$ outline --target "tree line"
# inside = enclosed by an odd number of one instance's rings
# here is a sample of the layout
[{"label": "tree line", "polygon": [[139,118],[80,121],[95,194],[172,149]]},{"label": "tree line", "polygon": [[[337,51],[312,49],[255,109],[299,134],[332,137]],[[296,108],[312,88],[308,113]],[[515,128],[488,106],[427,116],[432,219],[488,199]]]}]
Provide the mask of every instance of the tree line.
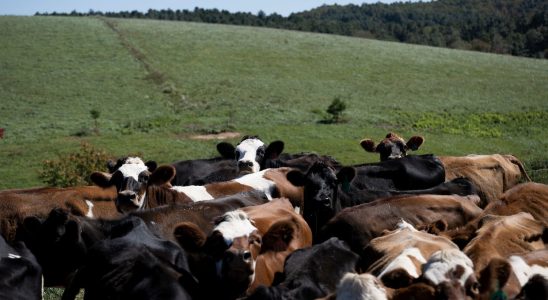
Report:
[{"label": "tree line", "polygon": [[401,2],[389,4],[335,5],[325,5],[305,12],[295,13],[285,17],[275,13],[268,15],[261,11],[256,14],[244,12],[231,13],[225,10],[195,8],[194,10],[150,9],[146,12],[132,11],[109,12],[91,11],[84,13],[74,11],[70,13],[36,13],[36,15],[77,16],[99,16],[123,18],[136,18],[198,22],[267,27],[294,30],[334,34],[451,48],[548,59],[548,0],[439,0],[428,2]]}]

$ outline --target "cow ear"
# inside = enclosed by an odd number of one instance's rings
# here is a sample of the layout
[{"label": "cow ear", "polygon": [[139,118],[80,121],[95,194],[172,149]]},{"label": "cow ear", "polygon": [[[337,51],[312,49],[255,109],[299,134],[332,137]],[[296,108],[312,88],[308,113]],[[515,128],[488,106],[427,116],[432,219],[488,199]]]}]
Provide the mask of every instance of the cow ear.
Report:
[{"label": "cow ear", "polygon": [[282,220],[272,225],[262,238],[262,242],[261,253],[268,251],[272,251],[277,252],[285,251],[289,246],[289,244],[293,238],[294,233],[294,229],[291,225],[291,222],[287,220]]},{"label": "cow ear", "polygon": [[279,155],[283,152],[284,146],[284,142],[282,141],[275,141],[270,143],[265,151],[265,158],[271,159],[275,159],[279,157]]},{"label": "cow ear", "polygon": [[102,172],[95,172],[90,175],[90,179],[92,182],[98,186],[103,188],[107,188],[113,185],[111,182],[111,178],[112,176],[113,175]]},{"label": "cow ear", "polygon": [[382,283],[386,286],[392,288],[396,289],[406,287],[412,284],[414,279],[407,271],[401,268],[398,268],[384,274],[381,278]]},{"label": "cow ear", "polygon": [[175,226],[173,234],[176,240],[183,249],[190,252],[198,252],[203,246],[206,240],[206,236],[204,232],[200,228],[194,224],[189,222],[182,222]]},{"label": "cow ear", "polygon": [[76,221],[70,220],[66,223],[65,228],[65,232],[63,236],[63,239],[67,239],[70,241],[78,241],[80,238],[80,228],[79,224]]},{"label": "cow ear", "polygon": [[296,186],[304,186],[306,182],[306,177],[301,171],[295,170],[291,170],[293,171],[288,172],[286,176],[289,182]]},{"label": "cow ear", "polygon": [[109,171],[109,173],[113,173],[117,170],[115,170],[116,164],[117,163],[112,160],[108,160],[106,165]]},{"label": "cow ear", "polygon": [[363,149],[368,152],[376,152],[376,146],[374,141],[370,139],[364,139],[360,141],[360,144]]},{"label": "cow ear", "polygon": [[216,230],[215,229],[207,239],[204,245],[204,252],[210,255],[215,258],[220,258],[225,250],[229,248],[229,247],[226,243],[224,237],[220,231]]},{"label": "cow ear", "polygon": [[170,165],[163,165],[159,167],[150,175],[150,177],[148,183],[150,185],[162,185],[170,182],[175,176],[176,172],[174,167]]},{"label": "cow ear", "polygon": [[154,161],[147,161],[145,164],[150,172],[154,172],[157,168],[158,167],[156,162]]},{"label": "cow ear", "polygon": [[407,141],[406,146],[409,149],[413,151],[414,151],[418,150],[421,145],[423,144],[424,140],[425,139],[421,136],[413,136]]},{"label": "cow ear", "polygon": [[512,271],[512,267],[506,259],[498,258],[493,258],[485,268],[481,270],[479,275],[480,291],[482,294],[488,291],[492,293],[496,291],[501,290],[506,284],[510,276]]},{"label": "cow ear", "polygon": [[427,230],[425,231],[431,234],[437,235],[441,232],[443,232],[447,230],[448,226],[447,222],[444,220],[440,219],[427,225],[425,229]]},{"label": "cow ear", "polygon": [[220,155],[225,159],[235,159],[235,147],[231,144],[227,142],[221,142],[217,144],[216,148]]}]

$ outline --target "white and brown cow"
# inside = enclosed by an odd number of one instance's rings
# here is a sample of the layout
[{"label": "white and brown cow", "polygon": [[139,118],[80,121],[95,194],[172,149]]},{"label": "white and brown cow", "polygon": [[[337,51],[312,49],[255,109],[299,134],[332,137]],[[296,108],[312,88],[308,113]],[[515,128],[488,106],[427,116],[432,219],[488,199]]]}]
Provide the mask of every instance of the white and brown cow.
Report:
[{"label": "white and brown cow", "polygon": [[[487,215],[482,219],[476,236],[463,250],[473,262],[476,275],[479,277],[481,286],[480,293],[481,297],[485,299],[489,298],[495,293],[500,290],[510,297],[517,296],[525,279],[533,275],[532,271],[513,271],[514,266],[525,266],[525,260],[514,257],[509,264],[507,258],[513,255],[522,256],[534,251],[546,249],[542,238],[545,228],[541,222],[537,221],[528,213],[523,212],[510,216],[501,216]],[[515,280],[510,280],[512,273],[516,274]],[[518,275],[527,273],[528,275]],[[521,276],[522,280],[517,280]]]},{"label": "white and brown cow", "polygon": [[367,271],[379,277],[384,284],[392,288],[401,288],[411,285],[417,278],[422,277],[424,281],[435,287],[445,282],[455,281],[473,297],[477,292],[477,281],[475,277],[472,262],[456,245],[446,238],[430,234],[426,232],[416,230],[412,225],[402,220],[398,224],[396,229],[372,240],[365,250],[363,257],[364,261],[372,260],[372,263],[364,262],[365,266],[369,265]]},{"label": "white and brown cow", "polygon": [[116,186],[118,191],[116,206],[119,211],[125,213],[136,210],[147,209],[162,205],[178,203],[187,203],[213,199],[238,193],[255,190],[264,192],[268,198],[285,197],[289,198],[295,207],[302,207],[302,199],[303,195],[302,188],[293,186],[287,179],[286,174],[292,169],[286,168],[266,169],[262,171],[251,173],[229,181],[212,183],[201,186],[171,186],[170,181],[175,177],[175,168],[169,164],[158,167],[151,173],[144,163],[123,165],[112,174],[97,172],[92,175],[92,179],[97,185],[105,187]]}]

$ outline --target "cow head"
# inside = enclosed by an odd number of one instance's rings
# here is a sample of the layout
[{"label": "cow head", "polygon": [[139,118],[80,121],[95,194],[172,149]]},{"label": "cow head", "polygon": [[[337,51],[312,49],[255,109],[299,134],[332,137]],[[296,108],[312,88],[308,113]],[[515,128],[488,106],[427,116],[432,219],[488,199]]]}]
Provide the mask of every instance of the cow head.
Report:
[{"label": "cow head", "polygon": [[304,190],[304,207],[303,216],[313,231],[317,230],[322,224],[325,218],[329,218],[341,209],[337,197],[337,193],[340,185],[343,190],[349,188],[350,184],[356,173],[355,169],[351,167],[343,167],[337,172],[329,165],[319,160],[311,166],[306,174],[296,170],[288,171],[287,178],[294,186],[302,186]]},{"label": "cow head", "polygon": [[139,158],[134,158],[130,157],[118,162],[113,168],[109,167],[111,174],[100,172],[91,173],[91,179],[97,185],[105,188],[115,185],[118,193],[116,200],[116,207],[121,212],[126,212],[142,208],[145,201],[147,188],[152,185],[168,185],[170,180],[175,176],[175,171],[174,167],[165,165],[158,167],[156,163],[152,161],[145,163]]},{"label": "cow head", "polygon": [[18,239],[22,240],[36,257],[42,267],[45,286],[57,286],[66,285],[69,277],[79,266],[83,260],[87,252],[87,248],[81,236],[82,229],[80,224],[76,221],[69,218],[68,212],[59,209],[55,209],[50,212],[48,217],[43,221],[34,216],[25,218],[22,225],[18,229]]},{"label": "cow head", "polygon": [[376,146],[374,141],[370,139],[364,139],[359,143],[365,151],[370,152],[375,152],[380,154],[380,161],[395,159],[403,157],[407,155],[407,151],[411,150],[413,151],[417,150],[424,141],[424,138],[421,136],[414,136],[410,138],[406,143],[404,139],[393,133],[388,133],[384,139]]},{"label": "cow head", "polygon": [[264,168],[265,160],[277,158],[283,150],[285,144],[281,141],[274,141],[266,147],[263,141],[258,136],[244,136],[240,143],[235,148],[235,158],[237,162],[237,169],[240,174],[253,173],[257,172]]},{"label": "cow head", "polygon": [[206,252],[210,253],[216,260],[217,274],[223,283],[226,283],[228,287],[236,293],[240,293],[246,290],[253,280],[254,275],[256,258],[259,254],[261,245],[261,238],[256,227],[252,223],[246,213],[240,210],[225,213],[221,218],[216,221],[216,226],[204,245]]},{"label": "cow head", "polygon": [[453,294],[461,290],[469,296],[473,298],[477,297],[479,293],[479,283],[475,276],[472,262],[468,256],[458,249],[444,249],[434,253],[422,267],[423,277],[426,281],[432,283],[446,293]]},{"label": "cow head", "polygon": [[362,300],[383,299],[388,299],[387,290],[379,279],[373,275],[367,273],[359,274],[349,272],[344,275],[337,288],[337,299],[358,299]]}]

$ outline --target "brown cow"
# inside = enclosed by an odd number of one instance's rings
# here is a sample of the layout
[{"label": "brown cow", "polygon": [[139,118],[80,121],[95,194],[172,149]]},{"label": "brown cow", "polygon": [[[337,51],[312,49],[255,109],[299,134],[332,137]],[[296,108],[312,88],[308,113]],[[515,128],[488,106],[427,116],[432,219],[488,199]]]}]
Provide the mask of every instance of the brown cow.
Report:
[{"label": "brown cow", "polygon": [[446,222],[450,229],[462,226],[479,215],[483,211],[474,204],[478,200],[478,196],[434,195],[412,195],[410,196],[398,196],[380,199],[372,202],[344,209],[329,221],[320,232],[320,239],[326,239],[332,236],[338,237],[348,243],[353,251],[359,253],[368,245],[370,240],[381,235],[383,231],[393,229],[401,219],[415,226],[420,224],[433,222],[442,219]]},{"label": "brown cow", "polygon": [[51,210],[55,208],[62,208],[71,211],[73,214],[93,218],[99,217],[104,218],[115,218],[119,216],[114,205],[114,200],[116,197],[116,188],[108,188],[104,189],[96,186],[82,186],[78,187],[61,188],[45,187],[25,189],[8,190],[0,192],[0,226],[1,234],[9,241],[13,240],[17,226],[27,217],[34,216],[41,218],[47,217]]},{"label": "brown cow", "polygon": [[365,250],[363,259],[369,267],[367,271],[379,277],[384,284],[392,288],[399,288],[408,286],[416,279],[420,277],[435,286],[445,282],[450,282],[454,280],[473,297],[477,292],[477,281],[475,277],[472,262],[456,245],[446,238],[419,231],[405,221],[401,221],[394,230],[372,240]]},{"label": "brown cow", "polygon": [[380,161],[400,158],[406,156],[408,150],[416,151],[422,145],[424,141],[424,137],[420,136],[414,136],[410,138],[407,142],[395,133],[389,132],[383,140],[382,139],[377,146],[374,141],[370,139],[364,139],[360,141],[360,144],[365,151],[369,152],[380,153]]},{"label": "brown cow", "polygon": [[449,238],[458,245],[461,249],[465,247],[476,234],[476,232],[480,226],[480,222],[485,215],[494,215],[507,216],[523,212],[531,213],[535,220],[540,222],[546,227],[548,227],[548,185],[530,182],[520,184],[508,190],[500,196],[500,200],[492,202],[486,206],[482,214],[462,227],[444,232],[439,233]]},{"label": "brown cow", "polygon": [[301,215],[297,214],[288,199],[285,198],[273,199],[272,202],[256,206],[249,206],[242,209],[250,218],[255,226],[259,231],[262,237],[262,242],[260,255],[256,259],[255,276],[247,292],[250,293],[259,285],[271,286],[276,272],[282,272],[285,259],[290,253],[298,249],[311,246],[312,244],[312,234],[308,225]]},{"label": "brown cow", "polygon": [[523,165],[519,159],[511,155],[506,155],[495,154],[491,155],[471,155],[459,157],[455,156],[438,156],[445,169],[445,175],[446,181],[461,177],[466,178],[472,182],[476,188],[481,200],[480,207],[484,207],[488,204],[499,199],[502,193],[516,185],[522,180],[532,181],[527,174]]}]

